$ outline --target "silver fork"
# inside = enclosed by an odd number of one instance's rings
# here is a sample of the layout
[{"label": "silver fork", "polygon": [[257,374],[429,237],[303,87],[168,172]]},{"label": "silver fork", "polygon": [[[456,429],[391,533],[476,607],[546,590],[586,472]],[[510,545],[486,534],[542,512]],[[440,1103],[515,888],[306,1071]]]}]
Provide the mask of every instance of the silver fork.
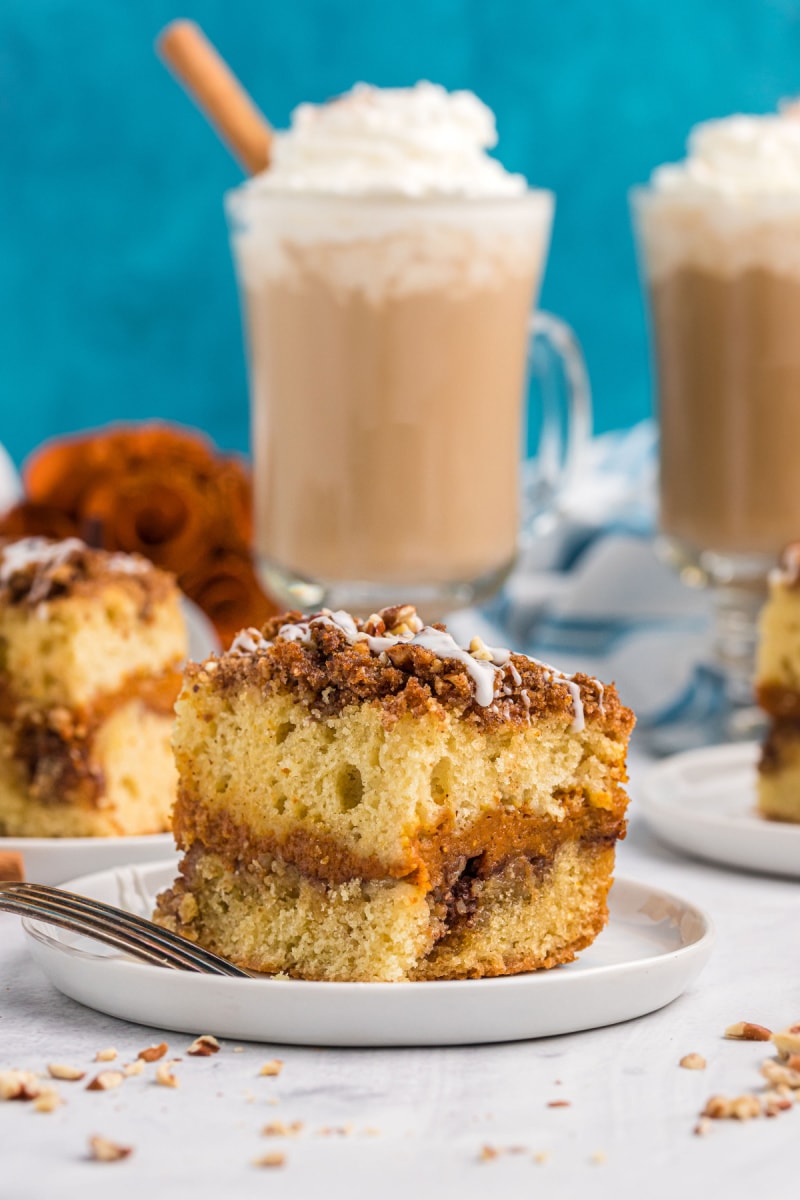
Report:
[{"label": "silver fork", "polygon": [[0,910],[24,917],[31,917],[90,937],[152,964],[205,974],[250,978],[249,973],[181,936],[163,928],[153,922],[117,907],[57,888],[32,883],[12,881],[0,883]]}]

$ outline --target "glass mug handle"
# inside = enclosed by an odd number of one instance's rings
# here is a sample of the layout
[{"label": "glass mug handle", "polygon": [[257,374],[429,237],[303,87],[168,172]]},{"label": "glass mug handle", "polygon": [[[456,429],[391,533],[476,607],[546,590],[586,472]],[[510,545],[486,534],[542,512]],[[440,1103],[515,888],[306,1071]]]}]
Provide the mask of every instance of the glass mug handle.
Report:
[{"label": "glass mug handle", "polygon": [[[537,381],[541,413],[538,452],[523,464],[523,514],[521,534],[523,542],[545,532],[555,524],[564,492],[574,480],[590,440],[592,431],[592,407],[590,383],[584,357],[576,336],[568,324],[549,312],[537,311],[531,315],[529,326],[529,369],[531,381]],[[532,404],[529,400],[529,421]]]}]

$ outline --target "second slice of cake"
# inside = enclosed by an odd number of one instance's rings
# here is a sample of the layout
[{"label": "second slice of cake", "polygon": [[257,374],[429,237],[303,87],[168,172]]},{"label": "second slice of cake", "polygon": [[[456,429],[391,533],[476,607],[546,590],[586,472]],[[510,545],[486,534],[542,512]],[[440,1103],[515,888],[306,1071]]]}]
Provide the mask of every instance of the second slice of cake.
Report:
[{"label": "second slice of cake", "polygon": [[626,746],[634,719],[613,688],[581,675],[569,678],[524,656],[489,649],[477,640],[463,650],[442,627],[423,627],[413,608],[387,609],[363,624],[344,613],[290,614],[240,636],[227,654],[189,668],[178,706],[174,745],[180,780],[173,827],[184,857],[176,884],[159,898],[156,919],[251,969],[313,979],[414,980],[508,974],[568,962],[604,928],[617,839],[624,835]]},{"label": "second slice of cake", "polygon": [[0,834],[8,836],[98,836],[143,834],[166,831],[177,786],[170,744],[174,704],[180,685],[179,665],[186,655],[186,637],[178,590],[172,577],[138,556],[94,551],[75,538],[58,541],[30,538],[0,546]]}]

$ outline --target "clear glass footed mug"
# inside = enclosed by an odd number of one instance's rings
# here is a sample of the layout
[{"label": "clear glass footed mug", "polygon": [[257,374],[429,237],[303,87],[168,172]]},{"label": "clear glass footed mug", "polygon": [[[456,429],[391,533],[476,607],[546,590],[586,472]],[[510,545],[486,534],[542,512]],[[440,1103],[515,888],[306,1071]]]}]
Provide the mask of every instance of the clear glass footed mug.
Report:
[{"label": "clear glass footed mug", "polygon": [[649,309],[660,427],[659,546],[688,584],[711,586],[716,616],[711,657],[733,715],[714,738],[750,735],[757,713],[751,711],[758,612],[765,598],[767,575],[785,545],[800,536],[800,474],[796,464],[800,432],[800,203],[793,197],[718,195],[698,190],[682,193],[643,187],[632,191],[631,203]]},{"label": "clear glass footed mug", "polygon": [[246,185],[227,195],[227,208],[247,334],[251,388],[257,558],[264,583],[281,602],[306,609],[326,604],[364,614],[397,601],[416,603],[430,616],[486,597],[501,585],[516,559],[521,523],[520,471],[528,363],[542,377],[539,446],[526,503],[528,532],[556,513],[561,492],[574,469],[591,424],[589,390],[582,354],[569,328],[549,314],[532,313],[546,259],[554,204],[551,193],[535,190],[511,199],[417,199],[266,192]]}]

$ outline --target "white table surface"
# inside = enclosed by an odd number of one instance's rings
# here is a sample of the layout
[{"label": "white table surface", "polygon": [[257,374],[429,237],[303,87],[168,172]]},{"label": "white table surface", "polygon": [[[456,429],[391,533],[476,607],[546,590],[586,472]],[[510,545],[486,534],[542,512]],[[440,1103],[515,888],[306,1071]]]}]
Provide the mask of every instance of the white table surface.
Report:
[{"label": "white table surface", "polygon": [[[0,1200],[25,1200],[59,1196],[127,1200],[164,1196],[202,1200],[220,1196],[317,1198],[457,1196],[466,1200],[499,1190],[508,1196],[680,1198],[760,1196],[776,1200],[799,1196],[800,1106],[772,1120],[715,1123],[708,1137],[693,1135],[699,1111],[712,1093],[738,1095],[759,1089],[758,1066],[769,1050],[762,1044],[724,1041],[725,1026],[743,1018],[778,1029],[800,1019],[800,883],[737,873],[681,858],[654,841],[635,813],[636,780],[647,763],[635,758],[632,770],[633,811],[629,838],[619,849],[618,872],[676,892],[712,913],[718,938],[710,964],[691,991],[663,1011],[619,1026],[541,1041],[466,1048],[364,1051],[246,1045],[237,1053],[230,1042],[213,1058],[185,1058],[188,1037],[166,1034],[171,1056],[182,1056],[177,1090],[156,1086],[151,1068],[111,1092],[89,1092],[79,1083],[56,1085],[68,1102],[53,1113],[36,1113],[30,1103],[0,1103]],[[28,956],[17,920],[0,914],[0,1066],[42,1071],[53,1061],[99,1070],[91,1061],[97,1049],[115,1045],[123,1063],[163,1033],[94,1014],[55,992]],[[88,1137],[96,1133],[135,1147],[131,1158],[110,1165],[86,1160]],[[287,1139],[261,1136],[264,1123],[303,1121],[303,1132]],[[256,1168],[251,1160],[277,1148],[287,1153],[283,1168]],[[708,1058],[706,1071],[680,1070],[677,1060],[694,1050]],[[260,1065],[276,1055],[286,1062],[280,1078],[259,1077]],[[525,1148],[482,1163],[482,1146]],[[350,1135],[322,1135],[321,1127],[353,1126]],[[547,1107],[555,1099],[570,1100],[570,1107]]]}]

